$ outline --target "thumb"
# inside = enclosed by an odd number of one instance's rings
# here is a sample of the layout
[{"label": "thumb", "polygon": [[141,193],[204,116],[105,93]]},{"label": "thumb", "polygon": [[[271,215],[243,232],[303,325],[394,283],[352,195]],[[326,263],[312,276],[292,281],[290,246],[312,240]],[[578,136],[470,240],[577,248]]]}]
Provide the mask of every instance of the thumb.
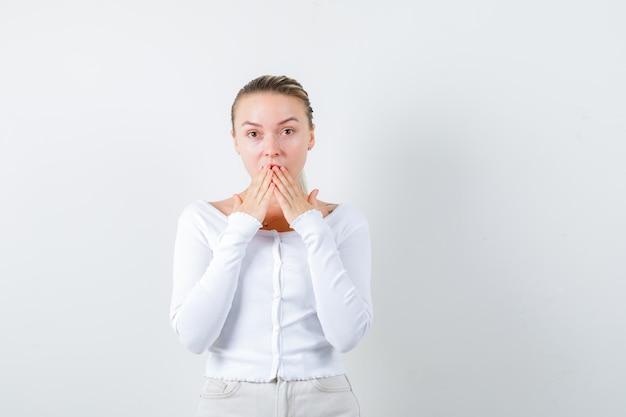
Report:
[{"label": "thumb", "polygon": [[314,189],[309,195],[307,201],[314,206],[317,207],[317,197],[319,193],[319,191],[318,189]]},{"label": "thumb", "polygon": [[241,197],[237,194],[234,194],[233,197],[233,212],[238,210],[237,209],[243,204],[243,201]]}]

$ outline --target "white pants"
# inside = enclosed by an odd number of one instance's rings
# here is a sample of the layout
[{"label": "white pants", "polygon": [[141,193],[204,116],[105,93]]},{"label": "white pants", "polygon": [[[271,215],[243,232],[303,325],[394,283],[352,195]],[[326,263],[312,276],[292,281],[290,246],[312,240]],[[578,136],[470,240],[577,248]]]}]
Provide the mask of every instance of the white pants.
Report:
[{"label": "white pants", "polygon": [[344,374],[339,376],[301,381],[285,381],[281,380],[265,383],[258,383],[235,381],[225,381],[211,378],[207,378],[201,394],[198,409],[197,417],[360,417],[359,406],[348,379]]}]

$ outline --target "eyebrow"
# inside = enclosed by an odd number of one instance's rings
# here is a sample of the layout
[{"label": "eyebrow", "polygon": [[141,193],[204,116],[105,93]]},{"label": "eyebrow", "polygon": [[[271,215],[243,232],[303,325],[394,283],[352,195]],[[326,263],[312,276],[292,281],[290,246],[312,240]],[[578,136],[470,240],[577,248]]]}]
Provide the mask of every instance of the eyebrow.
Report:
[{"label": "eyebrow", "polygon": [[[295,121],[299,123],[299,119],[298,119],[295,117],[290,117],[278,123],[278,125],[282,125],[286,123],[291,121]],[[249,121],[244,121],[240,126],[249,125],[256,127],[262,127],[262,125],[260,124]]]}]

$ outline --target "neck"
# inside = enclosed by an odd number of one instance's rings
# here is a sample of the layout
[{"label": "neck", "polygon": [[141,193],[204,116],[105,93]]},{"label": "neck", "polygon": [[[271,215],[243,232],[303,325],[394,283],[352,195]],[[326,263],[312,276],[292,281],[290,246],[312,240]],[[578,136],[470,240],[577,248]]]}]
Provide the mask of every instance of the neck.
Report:
[{"label": "neck", "polygon": [[267,210],[265,217],[267,219],[271,219],[284,218],[284,216],[281,207],[277,204],[275,205],[270,205]]}]

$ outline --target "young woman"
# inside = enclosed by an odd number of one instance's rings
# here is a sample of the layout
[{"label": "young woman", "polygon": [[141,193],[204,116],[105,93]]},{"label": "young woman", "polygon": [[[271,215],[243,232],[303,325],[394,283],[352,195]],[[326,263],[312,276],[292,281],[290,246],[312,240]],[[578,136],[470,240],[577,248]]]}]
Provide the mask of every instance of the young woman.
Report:
[{"label": "young woman", "polygon": [[241,417],[254,416],[359,417],[359,407],[340,361],[340,353],[354,348],[369,328],[372,318],[372,304],[370,290],[370,241],[368,223],[360,211],[348,205],[326,203],[317,199],[317,188],[307,195],[301,175],[308,153],[315,144],[314,126],[308,94],[297,81],[283,76],[262,76],[245,85],[234,99],[231,116],[234,147],[251,179],[250,185],[243,191],[225,200],[213,202],[197,201],[186,208],[180,216],[174,254],[174,278],[171,308],[171,324],[182,343],[194,353],[209,352],[205,373],[206,381],[200,397],[198,416]]}]

